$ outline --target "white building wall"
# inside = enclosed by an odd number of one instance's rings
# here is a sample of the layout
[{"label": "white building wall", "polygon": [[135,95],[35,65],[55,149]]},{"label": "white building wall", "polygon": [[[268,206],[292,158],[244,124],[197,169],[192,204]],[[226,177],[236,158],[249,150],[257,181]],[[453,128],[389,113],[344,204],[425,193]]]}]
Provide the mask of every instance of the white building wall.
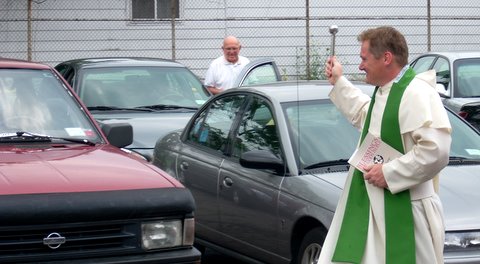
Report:
[{"label": "white building wall", "polygon": [[[180,0],[180,18],[175,24],[175,42],[172,42],[172,25],[170,21],[155,21],[139,22],[130,20],[130,0],[32,0],[32,60],[44,62],[53,65],[64,60],[83,57],[114,56],[140,56],[172,58],[175,44],[175,59],[185,64],[202,78],[211,59],[221,55],[221,42],[225,35],[237,35],[243,44],[242,55],[252,58],[263,57],[274,57],[284,73],[289,76],[299,75],[303,68],[297,66],[305,60],[306,32],[306,0]],[[427,50],[427,17],[426,1],[410,0],[399,1],[375,0],[368,2],[345,0],[328,1],[310,0],[310,42],[313,47],[310,54],[327,55],[330,44],[329,26],[335,23],[338,27],[336,55],[346,64],[346,71],[351,74],[360,74],[357,68],[359,47],[356,36],[364,29],[381,25],[393,25],[406,35],[412,57]],[[480,3],[474,0],[432,0],[432,46],[432,50],[440,49],[467,50],[477,49],[480,38],[479,15]],[[0,56],[26,59],[28,48],[27,0],[0,0]]]}]

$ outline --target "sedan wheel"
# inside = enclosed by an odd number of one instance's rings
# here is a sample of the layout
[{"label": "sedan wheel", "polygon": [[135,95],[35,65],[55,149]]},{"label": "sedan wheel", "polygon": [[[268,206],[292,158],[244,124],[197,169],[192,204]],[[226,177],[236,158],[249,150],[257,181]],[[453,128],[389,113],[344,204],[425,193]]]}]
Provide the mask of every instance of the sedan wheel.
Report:
[{"label": "sedan wheel", "polygon": [[302,241],[299,251],[297,259],[296,264],[317,264],[323,244],[325,239],[326,231],[322,228],[318,227],[309,231],[305,236]]}]

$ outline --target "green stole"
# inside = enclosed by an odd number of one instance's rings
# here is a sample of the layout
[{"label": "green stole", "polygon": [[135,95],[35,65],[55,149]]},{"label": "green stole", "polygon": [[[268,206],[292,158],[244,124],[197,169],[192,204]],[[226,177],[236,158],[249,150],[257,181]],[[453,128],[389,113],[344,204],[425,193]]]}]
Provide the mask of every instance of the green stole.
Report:
[{"label": "green stole", "polygon": [[[364,254],[368,231],[370,204],[362,172],[355,168],[348,194],[345,211],[332,261],[337,262],[360,263]],[[415,238],[413,216],[409,189],[396,194],[393,194],[385,188],[384,193],[386,245],[386,264],[415,264]],[[400,152],[404,153],[398,117],[400,101],[407,86],[415,76],[415,72],[409,67],[400,80],[391,87],[387,100],[381,124],[381,139]],[[361,143],[368,132],[371,115],[378,87],[376,87],[369,106],[361,137]]]}]

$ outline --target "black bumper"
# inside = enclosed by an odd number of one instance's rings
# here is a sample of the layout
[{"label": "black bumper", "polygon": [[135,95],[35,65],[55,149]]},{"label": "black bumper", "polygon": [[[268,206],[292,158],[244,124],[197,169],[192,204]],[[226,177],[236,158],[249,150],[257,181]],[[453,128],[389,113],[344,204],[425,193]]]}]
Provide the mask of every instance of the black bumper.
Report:
[{"label": "black bumper", "polygon": [[103,264],[124,264],[128,263],[133,264],[139,263],[144,264],[191,264],[200,264],[201,260],[201,253],[195,248],[193,247],[189,249],[173,250],[174,251],[160,252],[137,255],[117,256],[92,258],[78,259],[58,260],[54,261],[34,262],[30,263],[51,264],[84,264],[88,263]]}]

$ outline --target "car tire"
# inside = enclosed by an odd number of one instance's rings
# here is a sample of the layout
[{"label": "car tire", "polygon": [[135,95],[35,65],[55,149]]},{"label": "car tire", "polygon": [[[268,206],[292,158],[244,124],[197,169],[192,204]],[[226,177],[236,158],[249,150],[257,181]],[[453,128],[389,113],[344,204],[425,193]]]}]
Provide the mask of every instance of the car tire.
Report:
[{"label": "car tire", "polygon": [[307,232],[302,241],[300,245],[296,260],[293,264],[317,264],[320,254],[326,235],[326,230],[320,227],[316,227]]}]

